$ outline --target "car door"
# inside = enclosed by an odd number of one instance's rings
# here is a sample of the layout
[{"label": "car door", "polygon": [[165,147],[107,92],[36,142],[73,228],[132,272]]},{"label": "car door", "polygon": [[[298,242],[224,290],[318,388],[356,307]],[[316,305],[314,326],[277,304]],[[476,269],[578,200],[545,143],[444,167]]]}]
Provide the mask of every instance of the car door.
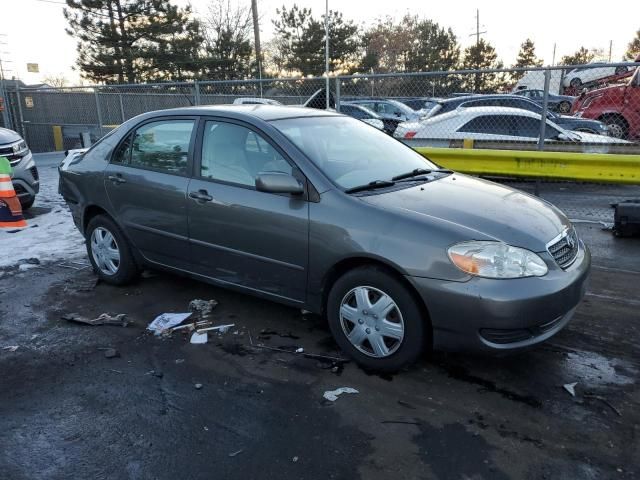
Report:
[{"label": "car door", "polygon": [[150,120],[140,125],[122,140],[115,150],[104,174],[104,183],[113,213],[128,236],[145,258],[153,262],[177,268],[187,269],[189,265],[188,227],[186,193],[189,180],[189,170],[195,137],[196,118],[192,117],[175,117]]},{"label": "car door", "polygon": [[190,243],[194,267],[198,273],[225,283],[239,286],[296,302],[304,302],[306,295],[308,252],[309,208],[305,196],[261,192],[255,189],[255,178],[261,172],[280,172],[294,175],[304,182],[304,178],[278,147],[260,132],[246,124],[229,120],[211,118],[203,121],[199,135],[194,174],[189,186],[188,201]]}]

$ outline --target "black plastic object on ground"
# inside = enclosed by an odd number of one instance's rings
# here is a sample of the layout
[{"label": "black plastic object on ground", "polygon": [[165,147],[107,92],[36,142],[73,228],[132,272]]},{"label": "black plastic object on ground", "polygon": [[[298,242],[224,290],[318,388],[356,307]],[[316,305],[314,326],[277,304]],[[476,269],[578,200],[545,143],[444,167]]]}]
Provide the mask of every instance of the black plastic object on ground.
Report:
[{"label": "black plastic object on ground", "polygon": [[629,200],[613,205],[615,209],[614,218],[614,224],[613,231],[616,236],[623,237],[640,236],[640,199],[635,199],[633,200]]}]

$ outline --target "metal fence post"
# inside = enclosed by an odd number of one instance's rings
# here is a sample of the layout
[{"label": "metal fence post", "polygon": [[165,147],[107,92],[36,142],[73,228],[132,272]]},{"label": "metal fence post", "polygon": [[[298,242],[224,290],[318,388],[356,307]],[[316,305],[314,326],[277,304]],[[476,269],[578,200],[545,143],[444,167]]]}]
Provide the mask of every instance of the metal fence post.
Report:
[{"label": "metal fence post", "polygon": [[197,106],[201,105],[200,92],[200,88],[198,80],[194,80],[194,102],[195,106]]},{"label": "metal fence post", "polygon": [[335,108],[337,112],[340,112],[340,83],[340,77],[336,75],[335,82]]},{"label": "metal fence post", "polygon": [[119,102],[121,117],[121,121],[123,124],[126,120],[122,95],[121,93],[118,93]]},{"label": "metal fence post", "polygon": [[[545,137],[546,133],[546,125],[548,109],[548,103],[550,84],[551,72],[550,68],[544,71],[544,92],[540,126],[540,130],[538,142],[537,149],[541,151],[544,150]],[[540,196],[540,180],[536,178],[534,192],[535,196]]]},{"label": "metal fence post", "polygon": [[94,88],[94,93],[96,105],[97,113],[98,124],[100,135],[101,138],[103,135],[103,125],[102,112],[101,110],[99,97],[98,90],[97,88]]},{"label": "metal fence post", "polygon": [[24,140],[28,142],[27,135],[27,131],[24,122],[22,107],[21,100],[20,90],[18,86],[16,86],[16,97],[18,108],[18,112],[20,128],[20,133]]}]

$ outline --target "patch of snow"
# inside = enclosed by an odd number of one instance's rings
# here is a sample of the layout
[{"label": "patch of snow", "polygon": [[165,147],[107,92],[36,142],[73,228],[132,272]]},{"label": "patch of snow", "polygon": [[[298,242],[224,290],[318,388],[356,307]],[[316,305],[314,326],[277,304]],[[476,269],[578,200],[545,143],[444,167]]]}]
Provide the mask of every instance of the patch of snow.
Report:
[{"label": "patch of snow", "polygon": [[[56,261],[77,259],[87,255],[84,243],[84,239],[73,223],[72,217],[64,200],[58,193],[58,177],[57,166],[50,164],[46,164],[42,166],[38,165],[40,176],[40,190],[33,208],[26,212],[27,227],[11,233],[14,229],[8,228],[0,228],[0,268],[10,267],[20,263],[19,260],[27,257],[39,259],[41,263]],[[23,270],[36,266],[22,264],[19,268]]]}]

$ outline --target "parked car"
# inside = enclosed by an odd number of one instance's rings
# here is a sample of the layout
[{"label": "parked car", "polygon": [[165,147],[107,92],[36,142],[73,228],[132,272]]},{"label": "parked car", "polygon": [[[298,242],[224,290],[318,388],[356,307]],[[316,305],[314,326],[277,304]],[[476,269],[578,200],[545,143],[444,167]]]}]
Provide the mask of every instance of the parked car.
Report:
[{"label": "parked car", "polygon": [[23,210],[29,209],[34,203],[39,190],[39,174],[33,159],[32,154],[25,141],[17,132],[4,128],[0,128],[0,155],[7,158],[12,168],[12,181],[15,192],[20,201]]},{"label": "parked car", "polygon": [[587,66],[580,67],[569,71],[565,76],[563,80],[563,86],[566,87],[580,88],[582,85],[615,75],[621,75],[629,71],[628,66],[615,66],[605,63],[594,63]]},{"label": "parked car", "polygon": [[436,105],[440,98],[428,97],[417,97],[419,98],[414,98],[398,99],[403,103],[415,111],[420,115],[426,114],[428,112]]},{"label": "parked car", "polygon": [[640,66],[625,85],[616,85],[587,92],[581,95],[574,103],[572,113],[581,118],[597,119],[608,125],[611,136],[618,138],[640,139]]},{"label": "parked car", "polygon": [[263,106],[207,106],[148,112],[125,122],[85,153],[60,167],[63,193],[76,225],[85,237],[90,262],[101,280],[118,286],[132,281],[143,267],[164,269],[324,315],[340,348],[366,368],[394,371],[418,358],[424,348],[493,352],[517,350],[546,340],[565,327],[583,296],[590,267],[590,254],[566,216],[548,203],[511,188],[438,168],[412,149],[361,122],[335,112],[267,105]]},{"label": "parked car", "polygon": [[[575,97],[564,95],[560,95],[549,93],[548,96],[548,109],[561,113],[569,113],[571,109]],[[544,90],[532,89],[527,89],[523,90],[514,91],[512,95],[517,95],[522,96],[542,105],[544,100]]]},{"label": "parked car", "polygon": [[404,121],[408,121],[417,119],[421,116],[411,108],[399,101],[391,99],[365,99],[348,100],[348,104],[357,104],[362,105],[370,109],[379,114],[382,118],[386,119]]},{"label": "parked car", "polygon": [[340,105],[340,112],[351,117],[358,119],[368,124],[386,132],[392,135],[397,123],[391,124],[385,123],[381,116],[369,109],[361,105],[352,105],[348,103],[344,103]]},{"label": "parked car", "polygon": [[[543,107],[539,104],[527,98],[506,94],[492,94],[488,95],[478,95],[439,100],[431,110],[422,117],[423,119],[449,112],[461,107],[465,108],[474,107],[491,107],[500,108],[505,107],[518,108],[540,114],[542,114]],[[547,111],[547,117],[553,122],[568,130],[604,135],[608,135],[608,128],[604,123],[594,120],[565,115],[560,115],[551,111]]]},{"label": "parked car", "polygon": [[267,98],[253,97],[238,97],[233,102],[234,105],[244,105],[251,104],[255,105],[259,104],[274,105],[281,105],[281,102],[271,99]]},{"label": "parked car", "polygon": [[[396,138],[408,140],[429,139],[464,140],[464,139],[519,142],[537,142],[540,135],[541,115],[525,110],[506,107],[498,109],[494,107],[472,107],[462,108],[418,122],[406,122],[399,125],[394,134]],[[620,144],[628,144],[629,142],[601,135],[568,131],[547,119],[545,130],[545,142],[562,141],[603,145]],[[606,152],[606,147],[597,151]]]}]

